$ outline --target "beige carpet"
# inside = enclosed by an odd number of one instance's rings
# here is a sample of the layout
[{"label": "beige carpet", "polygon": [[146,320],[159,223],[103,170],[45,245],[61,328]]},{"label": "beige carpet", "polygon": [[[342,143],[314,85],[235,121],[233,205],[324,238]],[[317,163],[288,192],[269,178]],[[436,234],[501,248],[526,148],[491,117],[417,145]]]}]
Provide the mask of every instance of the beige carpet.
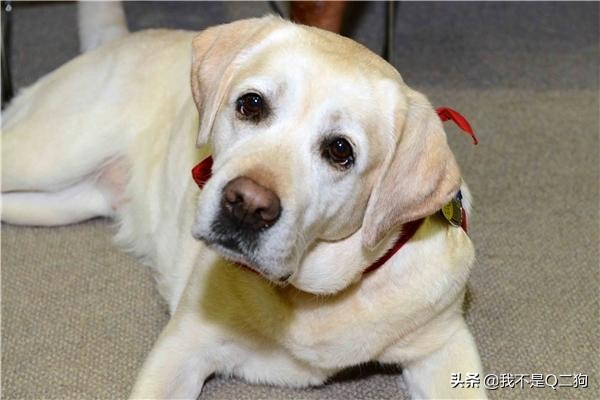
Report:
[{"label": "beige carpet", "polygon": [[[599,169],[598,4],[587,5],[498,5],[440,5],[433,8],[442,22],[428,33],[407,21],[413,11],[415,21],[422,17],[424,5],[405,6],[399,16],[398,36],[430,43],[421,56],[408,45],[397,57],[406,81],[426,92],[434,104],[451,106],[467,115],[479,135],[480,145],[473,148],[468,138],[449,126],[448,136],[475,198],[475,209],[470,232],[478,250],[478,261],[472,276],[467,304],[467,319],[478,343],[487,374],[588,374],[589,388],[506,388],[490,391],[490,397],[498,399],[600,399],[599,353],[600,339]],[[132,258],[111,245],[111,227],[107,221],[97,220],[78,225],[51,229],[2,226],[2,399],[53,399],[122,398],[127,395],[139,367],[168,317],[148,271]],[[209,381],[202,394],[202,399],[402,399],[407,396],[397,370],[369,366],[353,370],[327,386],[304,391],[248,385],[233,379],[216,378]],[[49,69],[39,66],[36,75],[15,73],[17,82],[28,82]],[[475,75],[457,53],[481,60],[471,68],[482,72]],[[496,43],[471,37],[490,28]],[[35,13],[47,12],[48,5],[26,10],[32,21]],[[17,63],[27,56],[37,59],[31,49],[12,60]],[[453,21],[441,17],[461,6]],[[73,6],[61,5],[68,19]],[[448,32],[459,32],[448,46]],[[443,60],[437,63],[425,63],[429,58]],[[470,51],[461,46],[468,41]],[[462,14],[467,21],[455,20]]]}]

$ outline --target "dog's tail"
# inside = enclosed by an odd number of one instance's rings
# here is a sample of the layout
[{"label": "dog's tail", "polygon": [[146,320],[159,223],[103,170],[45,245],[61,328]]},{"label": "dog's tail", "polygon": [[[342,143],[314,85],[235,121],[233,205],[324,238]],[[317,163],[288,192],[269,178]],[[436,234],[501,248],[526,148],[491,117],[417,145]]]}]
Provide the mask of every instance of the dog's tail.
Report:
[{"label": "dog's tail", "polygon": [[105,44],[113,40],[124,36],[129,33],[123,7],[120,1],[78,1],[78,25],[79,31],[80,49],[82,53],[92,50]]}]

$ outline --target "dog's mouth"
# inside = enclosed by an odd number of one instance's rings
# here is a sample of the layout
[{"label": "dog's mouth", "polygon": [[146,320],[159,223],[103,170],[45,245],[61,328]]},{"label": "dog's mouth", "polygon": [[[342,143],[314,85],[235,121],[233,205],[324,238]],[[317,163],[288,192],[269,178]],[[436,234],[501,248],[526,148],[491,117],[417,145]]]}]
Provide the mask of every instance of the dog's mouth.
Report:
[{"label": "dog's mouth", "polygon": [[196,224],[192,229],[192,234],[194,238],[203,242],[210,248],[218,253],[224,258],[236,266],[252,272],[277,285],[285,285],[293,274],[286,262],[272,258],[264,254],[263,248],[264,244],[259,232],[250,231],[246,229],[241,229],[236,226],[232,226],[226,218],[218,218],[211,222],[208,229],[202,229]]},{"label": "dog's mouth", "polygon": [[259,275],[270,281],[276,282],[280,282],[279,278],[276,280],[271,278],[257,263],[248,256],[242,253],[239,243],[234,238],[208,238],[203,235],[195,237],[205,243],[207,246],[216,251],[226,259],[238,267],[242,268]]}]

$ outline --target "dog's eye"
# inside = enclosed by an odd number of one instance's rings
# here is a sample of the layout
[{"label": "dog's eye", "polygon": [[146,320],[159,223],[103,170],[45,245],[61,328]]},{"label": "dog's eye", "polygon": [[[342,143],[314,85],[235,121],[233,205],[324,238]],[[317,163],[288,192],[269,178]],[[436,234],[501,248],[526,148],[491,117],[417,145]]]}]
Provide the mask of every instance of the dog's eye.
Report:
[{"label": "dog's eye", "polygon": [[236,111],[242,118],[257,121],[261,119],[265,112],[265,103],[263,99],[259,94],[255,93],[247,93],[238,98],[236,102]]},{"label": "dog's eye", "polygon": [[349,168],[354,162],[354,155],[352,147],[350,143],[346,139],[342,138],[335,138],[326,144],[323,154],[328,160],[337,166],[344,168]]}]

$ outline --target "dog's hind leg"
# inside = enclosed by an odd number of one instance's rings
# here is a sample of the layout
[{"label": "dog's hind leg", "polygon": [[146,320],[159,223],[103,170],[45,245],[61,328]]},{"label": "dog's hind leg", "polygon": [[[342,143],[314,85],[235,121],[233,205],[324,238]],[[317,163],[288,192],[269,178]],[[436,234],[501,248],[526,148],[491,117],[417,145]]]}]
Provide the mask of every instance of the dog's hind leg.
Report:
[{"label": "dog's hind leg", "polygon": [[110,199],[94,182],[87,180],[55,192],[12,192],[2,194],[2,221],[20,225],[35,225],[42,226],[63,225],[78,222],[92,218],[103,216],[107,217],[112,215],[113,211]]},{"label": "dog's hind leg", "polygon": [[35,99],[28,99],[30,93],[25,93],[25,99],[18,97],[3,114],[2,141],[2,192],[23,191],[58,191],[79,182],[99,169],[103,163],[116,155],[120,149],[115,144],[117,138],[103,129],[95,128],[85,121],[86,114],[82,113],[75,119],[68,114],[51,116],[49,112],[43,114],[20,109],[29,108],[29,104],[22,108],[19,100],[28,100],[26,103],[34,103]]},{"label": "dog's hind leg", "polygon": [[115,122],[115,111],[102,103],[93,107],[81,106],[73,96],[61,102],[55,100],[57,95],[64,91],[71,83],[67,76],[60,80],[51,74],[20,94],[2,114],[2,198],[3,206],[2,221],[21,224],[50,225],[71,223],[98,216],[108,216],[115,201],[114,189],[122,189],[127,177],[127,168],[120,168],[120,157],[125,151],[134,131],[125,129],[123,123]]},{"label": "dog's hind leg", "polygon": [[77,136],[67,130],[67,120],[56,123],[41,124],[34,118],[26,118],[21,122],[9,125],[2,133],[2,221],[18,224],[39,225],[59,225],[77,222],[99,216],[111,216],[127,179],[127,169],[117,155],[123,151],[124,144],[119,142],[115,135],[108,135],[104,132],[83,132]]},{"label": "dog's hind leg", "polygon": [[3,133],[2,150],[2,221],[16,224],[37,225],[59,225],[77,222],[99,216],[111,216],[125,185],[128,173],[114,153],[114,148],[110,151],[97,149],[91,149],[92,144],[69,144],[63,136],[50,134],[45,137],[24,132],[8,132]]},{"label": "dog's hind leg", "polygon": [[[25,168],[24,173],[19,176],[11,177],[11,168],[3,168],[3,178],[8,175],[11,189],[18,188],[22,190],[3,192],[1,218],[3,222],[21,225],[38,225],[43,226],[62,225],[79,222],[96,217],[112,217],[117,207],[123,200],[123,195],[128,177],[127,165],[123,158],[116,158],[97,166],[74,170],[69,170],[65,164],[61,168],[42,171],[37,168]],[[88,173],[89,168],[94,172]],[[56,162],[60,167],[62,163]]]}]

